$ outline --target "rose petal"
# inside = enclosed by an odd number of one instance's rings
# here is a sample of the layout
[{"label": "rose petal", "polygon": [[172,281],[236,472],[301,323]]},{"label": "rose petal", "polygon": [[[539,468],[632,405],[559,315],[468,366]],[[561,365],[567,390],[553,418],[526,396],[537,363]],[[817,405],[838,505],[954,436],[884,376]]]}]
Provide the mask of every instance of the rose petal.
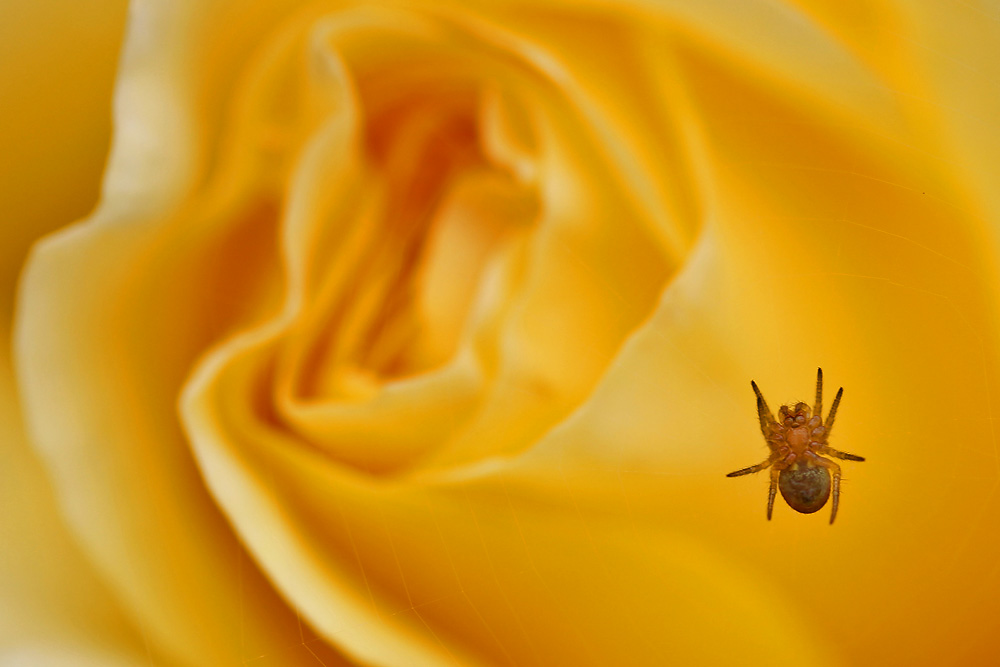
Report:
[{"label": "rose petal", "polygon": [[[17,277],[29,244],[41,235],[90,210],[96,197],[109,134],[108,107],[125,9],[124,2],[106,2],[84,6],[41,2],[0,7],[0,40],[4,45],[4,58],[0,60],[0,85],[5,97],[0,113],[0,209],[6,222],[0,228],[0,424],[3,483],[0,487],[0,505],[5,509],[2,530],[3,555],[0,562],[0,664],[55,664],[40,657],[47,654],[55,661],[53,646],[71,646],[81,665],[89,651],[109,665],[114,657],[122,664],[148,659],[140,636],[75,541],[61,517],[54,493],[25,435],[9,355],[11,313]],[[102,13],[99,23],[91,20],[93,10]]]},{"label": "rose petal", "polygon": [[60,515],[53,492],[24,435],[8,361],[5,354],[0,364],[0,424],[4,437],[2,466],[5,476],[0,503],[10,510],[1,526],[0,538],[5,545],[0,567],[0,664],[16,664],[29,644],[52,645],[84,643],[87,648],[100,652],[104,650],[135,656],[145,654],[137,629],[133,627],[70,535]]},{"label": "rose petal", "polygon": [[[230,52],[218,54],[211,68],[199,62],[196,76],[188,54],[174,47],[212,38],[196,11],[158,8],[155,3],[135,3],[116,105],[120,123],[105,184],[105,202],[85,224],[70,229],[36,247],[22,286],[17,345],[20,386],[32,435],[59,489],[68,518],[89,553],[112,582],[150,642],[182,661],[228,663],[263,655],[284,664],[315,661],[318,654],[327,664],[338,664],[338,655],[316,639],[296,614],[280,601],[209,499],[175,420],[176,389],[188,364],[219,331],[201,316],[205,304],[189,298],[190,283],[157,284],[157,273],[138,270],[150,259],[165,266],[193,261],[184,243],[214,241],[214,233],[243,252],[261,249],[262,225],[249,224],[250,233],[230,239],[216,227],[187,228],[189,236],[166,244],[158,233],[185,222],[184,199],[199,177],[204,144],[219,111],[195,94],[199,85],[232,76],[226,69],[242,59],[256,32],[267,27],[274,16],[249,7],[239,31],[231,31]],[[212,207],[229,207],[253,220],[268,203],[248,202],[228,193],[225,182],[206,196],[205,216],[212,216]],[[213,311],[239,317],[241,303],[238,298]],[[219,249],[210,243],[202,261],[209,266]],[[198,274],[225,285],[234,275]],[[254,281],[244,281],[240,289],[261,289]]]},{"label": "rose petal", "polygon": [[0,652],[0,665],[7,667],[123,667],[131,665],[139,665],[147,662],[150,657],[137,654],[115,653],[85,644],[70,643],[57,647],[50,644],[22,646],[16,649]]}]

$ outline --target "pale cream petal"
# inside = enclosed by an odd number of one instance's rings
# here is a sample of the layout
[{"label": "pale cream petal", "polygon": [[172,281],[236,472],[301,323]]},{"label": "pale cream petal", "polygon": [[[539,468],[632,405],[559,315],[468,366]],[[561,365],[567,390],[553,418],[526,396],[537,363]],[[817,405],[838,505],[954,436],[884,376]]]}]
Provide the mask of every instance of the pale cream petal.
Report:
[{"label": "pale cream petal", "polygon": [[[274,17],[249,7],[241,31],[230,31],[232,54],[217,53],[220,71],[196,62],[184,48],[216,48],[206,27],[219,18],[157,3],[135,3],[115,107],[118,126],[101,207],[93,217],[36,247],[22,283],[16,355],[24,406],[33,438],[54,479],[67,519],[154,649],[187,664],[225,664],[260,657],[282,665],[315,662],[317,654],[329,665],[340,660],[276,594],[210,500],[176,421],[176,397],[187,366],[224,327],[267,308],[267,285],[218,268],[237,255],[254,252],[266,263],[269,205],[266,192],[254,199],[222,179],[204,195],[204,205],[198,212],[209,224],[184,227],[194,214],[183,205],[204,174],[205,146],[222,111],[195,93],[217,77],[232,82],[232,68],[242,63],[255,39]],[[234,285],[256,296],[250,304],[235,292],[200,293],[210,284]],[[158,267],[186,267],[187,279],[164,284]],[[240,225],[210,224],[233,213]],[[186,234],[169,241],[164,232],[174,226]],[[261,69],[282,52],[259,55]],[[251,161],[252,173],[268,175]]]},{"label": "pale cream petal", "polygon": [[6,3],[0,6],[0,42],[5,46],[0,65],[0,89],[5,92],[0,111],[0,193],[0,335],[0,470],[4,470],[0,496],[3,518],[0,524],[0,664],[40,665],[62,663],[71,664],[136,664],[163,657],[149,654],[142,645],[141,630],[132,624],[61,518],[53,488],[25,435],[10,360],[10,323],[17,278],[29,245],[39,236],[72,221],[94,207],[108,141],[112,83],[127,3],[117,1],[83,4],[39,1],[31,3]]},{"label": "pale cream petal", "polygon": [[140,628],[132,624],[71,535],[60,514],[54,492],[24,433],[8,358],[4,353],[0,359],[0,432],[3,436],[0,465],[6,482],[0,487],[0,504],[4,509],[4,519],[0,524],[0,541],[4,545],[0,565],[0,663],[29,664],[22,659],[26,646],[51,647],[82,644],[89,650],[121,652],[123,656],[145,655]]},{"label": "pale cream petal", "polygon": [[87,643],[73,644],[72,643],[55,646],[50,642],[44,644],[34,645],[28,644],[7,651],[0,650],[0,667],[126,667],[149,664],[151,657],[139,654],[115,653],[96,648]]}]

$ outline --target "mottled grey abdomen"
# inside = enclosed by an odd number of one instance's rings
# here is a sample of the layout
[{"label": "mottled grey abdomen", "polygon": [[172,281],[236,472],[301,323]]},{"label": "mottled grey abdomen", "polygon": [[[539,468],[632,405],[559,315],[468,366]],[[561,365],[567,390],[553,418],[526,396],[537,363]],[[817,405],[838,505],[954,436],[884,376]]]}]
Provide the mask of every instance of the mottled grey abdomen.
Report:
[{"label": "mottled grey abdomen", "polygon": [[789,506],[801,513],[814,513],[823,507],[829,498],[831,486],[831,479],[827,468],[809,464],[801,465],[797,463],[791,467],[780,472],[778,485],[782,496]]}]

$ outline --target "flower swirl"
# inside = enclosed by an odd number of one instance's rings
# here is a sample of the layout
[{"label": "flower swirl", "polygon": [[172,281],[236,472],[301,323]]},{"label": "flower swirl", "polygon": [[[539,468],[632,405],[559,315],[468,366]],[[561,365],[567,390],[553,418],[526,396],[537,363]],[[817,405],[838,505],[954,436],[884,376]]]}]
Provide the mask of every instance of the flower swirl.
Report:
[{"label": "flower swirl", "polygon": [[[826,579],[806,579],[845,563],[879,576],[883,595],[898,594],[914,579],[892,573],[892,556],[916,544],[902,530],[899,545],[863,559],[856,550],[878,538],[913,479],[890,468],[908,431],[884,427],[883,411],[898,425],[932,409],[942,388],[973,387],[993,402],[995,237],[975,181],[956,186],[980,159],[962,134],[934,143],[954,126],[942,109],[931,114],[901,93],[941,85],[934,69],[903,48],[874,51],[836,10],[632,2],[616,13],[601,4],[362,2],[180,2],[134,2],[116,92],[114,141],[97,211],[34,245],[19,286],[15,356],[24,419],[74,532],[157,657],[182,664],[272,664],[485,665],[827,663],[883,656],[875,637],[844,638],[815,621]],[[774,385],[807,378],[817,365],[835,369],[846,387],[839,437],[862,440],[869,461],[845,494],[835,538],[824,523],[760,525],[759,489],[729,486],[721,476],[758,443],[749,377]],[[948,642],[909,630],[904,656],[939,655]],[[954,424],[938,420],[916,437],[918,456]],[[857,581],[830,608],[841,617],[865,596]],[[958,545],[976,526],[961,522],[941,527]],[[963,574],[947,574],[921,591],[968,583]],[[933,12],[899,11],[899,20],[931,22]],[[912,80],[901,75],[900,61],[922,65]],[[955,364],[932,360],[941,349],[957,350]],[[914,354],[931,358],[920,375],[910,368]],[[994,453],[995,438],[973,450],[980,459]],[[919,323],[924,329],[910,343],[899,335]],[[865,610],[870,625],[892,623]]]}]

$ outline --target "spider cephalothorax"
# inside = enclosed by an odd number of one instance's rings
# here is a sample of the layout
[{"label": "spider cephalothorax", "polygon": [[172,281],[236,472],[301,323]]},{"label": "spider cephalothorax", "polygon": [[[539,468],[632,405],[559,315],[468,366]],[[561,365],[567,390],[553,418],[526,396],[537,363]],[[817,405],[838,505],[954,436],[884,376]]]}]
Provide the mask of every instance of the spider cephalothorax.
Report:
[{"label": "spider cephalothorax", "polygon": [[822,418],[822,369],[818,369],[814,410],[803,402],[781,406],[777,421],[772,415],[756,383],[752,381],[751,385],[757,397],[757,410],[761,429],[771,453],[767,460],[755,465],[727,474],[731,477],[754,473],[771,466],[771,475],[766,518],[771,519],[776,492],[780,489],[782,496],[790,507],[801,513],[814,513],[825,505],[832,491],[833,500],[830,524],[836,517],[839,501],[841,472],[839,465],[824,457],[855,461],[864,461],[863,457],[839,451],[829,446],[827,442],[844,389],[838,391],[825,422]]}]

